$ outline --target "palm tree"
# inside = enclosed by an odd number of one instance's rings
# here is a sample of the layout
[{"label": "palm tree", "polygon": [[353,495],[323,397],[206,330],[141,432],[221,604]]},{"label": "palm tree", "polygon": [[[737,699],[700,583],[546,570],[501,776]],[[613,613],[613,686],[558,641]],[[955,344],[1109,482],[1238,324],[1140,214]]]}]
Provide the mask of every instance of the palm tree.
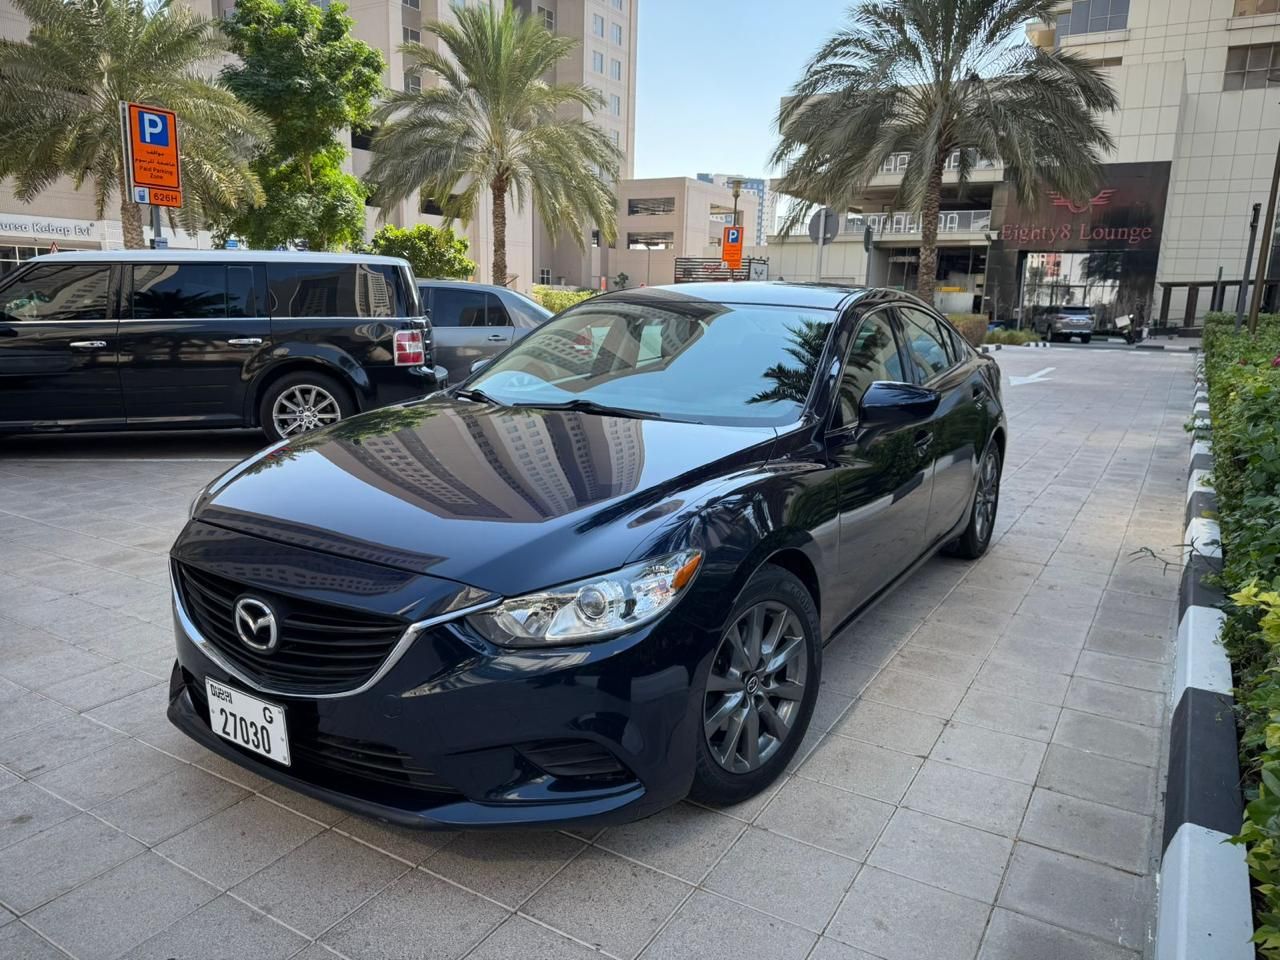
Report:
[{"label": "palm tree", "polygon": [[185,203],[175,218],[191,231],[208,222],[211,212],[261,202],[261,190],[247,163],[248,143],[266,132],[265,122],[215,81],[198,73],[201,64],[214,71],[226,47],[216,23],[168,0],[12,0],[31,25],[28,41],[0,41],[0,179],[12,178],[17,199],[28,203],[63,176],[70,177],[77,188],[91,181],[99,218],[114,194],[118,195],[126,247],[143,247],[142,212],[126,190],[120,101],[138,102],[169,108],[177,115]]},{"label": "palm tree", "polygon": [[615,197],[610,184],[616,179],[620,154],[600,127],[581,117],[581,110],[601,107],[602,95],[587,85],[549,83],[543,79],[575,46],[575,40],[550,33],[543,24],[514,10],[508,1],[500,11],[491,6],[452,8],[456,23],[436,22],[426,25],[452,56],[415,42],[402,45],[407,72],[429,71],[441,80],[440,85],[419,91],[391,92],[374,116],[380,127],[373,144],[375,155],[367,178],[375,185],[374,201],[385,209],[418,191],[436,201],[448,221],[473,219],[482,191],[488,190],[492,200],[493,248],[493,283],[507,283],[505,202],[510,194],[519,210],[530,198],[552,234],[568,231],[582,248],[593,225],[610,244],[616,233]]},{"label": "palm tree", "polygon": [[865,0],[848,11],[847,25],[820,48],[778,113],[780,140],[771,161],[785,169],[779,189],[806,202],[794,205],[782,229],[792,231],[818,202],[846,209],[861,202],[866,186],[891,154],[910,152],[897,201],[921,212],[922,232],[918,278],[919,295],[931,303],[937,266],[937,226],[944,165],[959,150],[958,179],[963,187],[978,157],[1001,161],[1019,201],[1030,205],[1044,186],[1076,201],[1090,197],[1100,176],[1100,158],[1115,147],[1099,116],[1118,107],[1116,95],[1100,69],[1084,57],[1062,50],[1040,50],[1018,37],[1029,21],[1052,22],[1062,0]]}]

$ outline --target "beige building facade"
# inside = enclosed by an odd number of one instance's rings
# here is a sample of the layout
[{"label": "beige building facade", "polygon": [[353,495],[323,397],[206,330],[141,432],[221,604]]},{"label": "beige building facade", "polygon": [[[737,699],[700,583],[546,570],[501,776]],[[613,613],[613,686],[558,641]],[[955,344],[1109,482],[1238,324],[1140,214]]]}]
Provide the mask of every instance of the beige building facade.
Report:
[{"label": "beige building facade", "polygon": [[[556,71],[555,81],[589,83],[602,93],[606,106],[592,116],[611,136],[625,157],[620,175],[630,177],[634,160],[636,16],[637,0],[518,0],[516,7],[539,19],[556,32],[576,39],[580,43]],[[27,204],[17,200],[8,184],[0,184],[0,272],[48,249],[53,242],[61,249],[119,248],[123,243],[117,199],[113,197],[103,217],[97,217],[91,187],[76,191],[70,181],[63,180]],[[434,78],[413,76],[407,71],[399,47],[406,41],[437,43],[422,27],[432,21],[454,19],[453,7],[460,3],[476,6],[486,0],[346,0],[355,36],[379,50],[388,64],[384,80],[389,89],[410,89],[431,84]],[[506,240],[508,267],[515,288],[526,292],[536,283],[559,275],[567,285],[597,286],[606,272],[598,248],[587,243],[583,254],[571,238],[548,239],[530,203],[521,211],[508,199]],[[403,226],[443,223],[431,201],[415,195],[391,210],[366,207],[366,234],[372,234],[383,222]],[[483,195],[475,217],[468,225],[454,224],[470,241],[470,256],[478,264],[478,278],[490,279],[492,258],[492,210],[490,197]],[[10,0],[0,0],[0,39],[25,40],[29,26]],[[352,131],[346,169],[360,177],[367,173],[371,160],[367,139]],[[205,231],[198,235],[174,234],[164,227],[171,247],[211,247],[213,238]],[[188,0],[197,10],[213,17],[224,16],[233,6],[233,0]]]}]

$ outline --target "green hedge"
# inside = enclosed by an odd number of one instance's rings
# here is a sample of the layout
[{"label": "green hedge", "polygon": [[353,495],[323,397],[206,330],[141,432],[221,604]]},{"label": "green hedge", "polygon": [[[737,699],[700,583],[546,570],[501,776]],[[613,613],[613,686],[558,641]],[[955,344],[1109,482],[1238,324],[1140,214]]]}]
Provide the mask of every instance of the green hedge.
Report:
[{"label": "green hedge", "polygon": [[1256,337],[1234,331],[1234,314],[1216,313],[1206,317],[1204,340],[1213,432],[1214,484],[1218,499],[1224,556],[1222,584],[1229,596],[1223,638],[1233,665],[1247,806],[1244,824],[1236,842],[1246,844],[1250,872],[1255,880],[1256,939],[1262,957],[1280,960],[1280,315],[1261,316]]},{"label": "green hedge", "polygon": [[1003,328],[995,330],[988,331],[983,342],[988,344],[1021,345],[1040,339],[1038,335],[1030,330],[1019,330]]},{"label": "green hedge", "polygon": [[586,289],[572,290],[565,290],[539,285],[535,285],[532,290],[532,298],[554,313],[558,313],[584,300],[596,295],[598,291]]}]

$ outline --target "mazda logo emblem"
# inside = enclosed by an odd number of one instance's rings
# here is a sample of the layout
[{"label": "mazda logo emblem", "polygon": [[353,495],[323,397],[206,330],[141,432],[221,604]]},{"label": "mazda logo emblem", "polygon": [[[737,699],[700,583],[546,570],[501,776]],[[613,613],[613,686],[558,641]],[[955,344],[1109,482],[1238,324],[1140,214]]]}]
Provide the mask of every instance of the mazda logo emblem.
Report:
[{"label": "mazda logo emblem", "polygon": [[258,652],[267,653],[275,649],[279,641],[278,629],[275,615],[267,604],[255,598],[246,596],[241,598],[236,602],[234,610],[234,621],[238,637],[246,646]]}]

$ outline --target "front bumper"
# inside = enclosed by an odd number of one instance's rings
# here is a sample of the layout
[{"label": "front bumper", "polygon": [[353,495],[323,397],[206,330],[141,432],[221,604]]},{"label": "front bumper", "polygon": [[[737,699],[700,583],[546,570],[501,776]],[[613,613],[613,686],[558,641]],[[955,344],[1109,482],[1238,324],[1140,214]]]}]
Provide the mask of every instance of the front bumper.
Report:
[{"label": "front bumper", "polygon": [[[266,778],[355,813],[406,826],[441,829],[580,825],[623,822],[647,816],[685,797],[692,781],[699,712],[691,692],[694,675],[714,644],[673,616],[626,635],[588,646],[543,652],[485,649],[461,622],[445,623],[419,633],[391,668],[363,691],[349,696],[314,697],[281,695],[249,684],[205,652],[210,649],[183,608],[181,591],[174,588],[177,659],[171,679],[168,716],[175,725],[210,750]],[[286,768],[218,737],[211,729],[203,685],[206,676],[282,706],[287,720],[294,763]],[[570,775],[538,766],[554,744],[579,744],[615,759],[620,770],[606,777]]]}]

